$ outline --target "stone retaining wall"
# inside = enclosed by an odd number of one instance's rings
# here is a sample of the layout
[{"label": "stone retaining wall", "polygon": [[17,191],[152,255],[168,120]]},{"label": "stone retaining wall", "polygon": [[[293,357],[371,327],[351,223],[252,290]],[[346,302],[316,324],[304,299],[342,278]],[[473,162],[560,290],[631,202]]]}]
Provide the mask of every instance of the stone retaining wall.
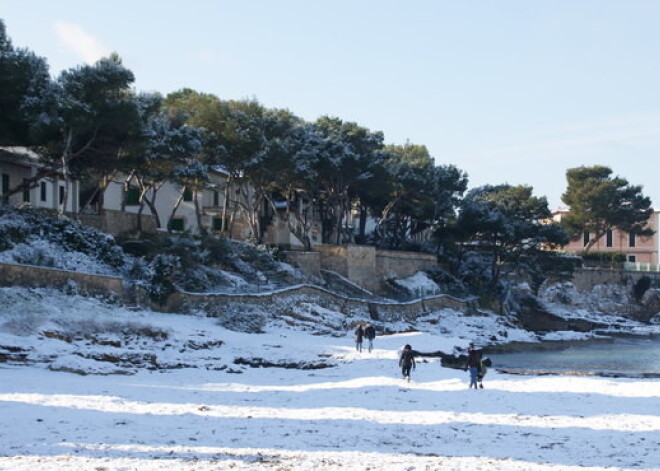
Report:
[{"label": "stone retaining wall", "polygon": [[[335,272],[366,289],[373,292],[381,292],[387,279],[400,279],[409,277],[419,271],[438,266],[435,255],[399,251],[379,250],[372,246],[358,245],[337,246],[329,245],[316,245],[313,253],[319,253],[319,259],[309,258],[303,261],[300,255],[288,255],[294,252],[287,252],[287,255],[294,265],[313,275],[320,273],[321,269]],[[318,259],[319,267],[314,265]]]},{"label": "stone retaining wall", "polygon": [[124,295],[123,282],[121,278],[116,277],[68,271],[50,268],[6,263],[0,262],[0,286],[9,286],[40,287],[59,289],[67,288],[73,281],[79,293],[92,296],[102,295],[113,295],[123,299]]},{"label": "stone retaining wall", "polygon": [[321,253],[317,252],[293,251],[282,251],[280,253],[286,262],[302,270],[306,275],[321,278],[320,266]]},{"label": "stone retaining wall", "polygon": [[384,279],[389,278],[400,279],[409,277],[420,271],[438,266],[436,255],[410,252],[379,250],[376,253],[376,260],[377,264],[376,268],[378,276]]},{"label": "stone retaining wall", "polygon": [[[136,301],[141,305],[157,311],[175,313],[203,313],[211,317],[220,315],[228,308],[239,310],[248,306],[269,309],[274,309],[294,303],[308,301],[343,313],[349,316],[356,315],[368,316],[375,320],[390,322],[401,320],[413,320],[423,314],[445,308],[449,308],[466,312],[473,308],[470,302],[444,295],[440,295],[403,303],[374,302],[362,299],[344,297],[313,285],[301,285],[278,291],[260,294],[215,294],[175,293],[171,295],[164,306],[154,305],[143,296],[142,302]],[[71,283],[75,283],[75,289],[81,294],[93,296],[114,296],[125,301],[128,294],[132,298],[139,298],[138,294],[126,292],[122,278],[75,272],[43,267],[5,263],[0,262],[0,286],[12,286],[41,287],[57,289],[67,289]]]},{"label": "stone retaining wall", "polygon": [[591,290],[595,285],[606,284],[611,284],[624,285],[633,284],[643,277],[649,277],[652,281],[652,286],[656,287],[660,287],[660,273],[656,272],[614,270],[585,268],[576,271],[573,278],[573,282],[577,290],[581,292]]},{"label": "stone retaining wall", "polygon": [[265,309],[275,309],[298,302],[314,302],[324,307],[336,310],[350,316],[355,315],[368,316],[373,319],[385,322],[393,322],[403,320],[413,320],[423,314],[445,308],[449,308],[467,312],[473,307],[470,302],[444,295],[440,295],[405,303],[386,303],[343,297],[318,287],[310,285],[300,285],[288,289],[262,294],[215,294],[175,293],[170,296],[166,304],[160,308],[165,312],[175,312],[203,314],[212,317],[220,316],[226,309],[246,309],[254,307]]},{"label": "stone retaining wall", "polygon": [[[76,216],[82,224],[95,228],[102,232],[110,234],[114,236],[123,235],[131,235],[137,233],[137,226],[138,216],[137,214],[111,210],[102,210],[100,214],[78,214]],[[144,212],[141,216],[142,231],[148,233],[155,233],[157,230],[155,218],[150,214]]]}]

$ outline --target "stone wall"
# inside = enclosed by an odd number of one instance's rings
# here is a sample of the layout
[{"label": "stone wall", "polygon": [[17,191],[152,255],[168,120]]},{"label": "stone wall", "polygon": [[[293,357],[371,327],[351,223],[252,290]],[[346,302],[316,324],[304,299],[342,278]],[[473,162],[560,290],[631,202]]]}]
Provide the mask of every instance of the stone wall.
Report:
[{"label": "stone wall", "polygon": [[371,246],[349,245],[346,252],[348,273],[347,278],[353,282],[370,291],[375,292],[379,290],[380,284],[382,277],[378,272],[377,257],[375,247]]},{"label": "stone wall", "polygon": [[434,255],[400,251],[378,250],[372,246],[354,245],[342,246],[320,245],[313,248],[320,253],[320,268],[326,270],[337,272],[351,281],[371,291],[379,292],[384,282],[388,279],[399,279],[411,276],[419,271],[437,266],[437,260]]},{"label": "stone wall", "polygon": [[447,308],[468,312],[472,307],[470,302],[444,295],[440,295],[405,303],[386,303],[343,297],[318,287],[310,285],[299,285],[299,286],[275,292],[262,294],[215,294],[175,293],[170,296],[166,304],[161,307],[161,311],[203,314],[212,317],[219,316],[228,309],[241,308],[245,310],[254,307],[273,311],[282,307],[290,306],[295,302],[314,302],[324,307],[336,310],[350,316],[355,315],[368,316],[373,319],[385,322],[394,322],[404,320],[413,320],[423,314]]},{"label": "stone wall", "polygon": [[321,274],[320,270],[321,264],[321,254],[318,252],[292,251],[283,251],[278,253],[280,253],[286,262],[300,269],[309,276],[320,278]]},{"label": "stone wall", "polygon": [[649,277],[652,281],[652,286],[656,286],[660,287],[660,273],[656,272],[634,271],[613,270],[601,269],[591,269],[587,268],[576,271],[573,278],[573,282],[577,290],[581,292],[587,291],[600,284],[611,284],[626,285],[635,283],[644,276]]},{"label": "stone wall", "polygon": [[122,278],[61,270],[51,268],[5,263],[0,262],[0,285],[7,286],[41,287],[59,289],[65,288],[74,282],[78,293],[93,296],[102,295],[114,295],[123,300],[124,294]]},{"label": "stone wall", "polygon": [[376,270],[378,275],[381,279],[388,278],[400,279],[409,277],[420,271],[438,266],[436,256],[429,254],[395,251],[378,250],[376,254]]},{"label": "stone wall", "polygon": [[338,273],[348,279],[348,252],[347,247],[330,245],[318,245],[314,246],[314,250],[320,252],[320,268]]},{"label": "stone wall", "polygon": [[[101,214],[78,214],[77,217],[82,224],[95,228],[102,232],[110,234],[114,236],[123,235],[131,235],[137,233],[137,228],[138,214],[109,210],[102,210]],[[148,233],[155,233],[157,229],[155,219],[151,214],[143,213],[141,219],[142,231]]]}]

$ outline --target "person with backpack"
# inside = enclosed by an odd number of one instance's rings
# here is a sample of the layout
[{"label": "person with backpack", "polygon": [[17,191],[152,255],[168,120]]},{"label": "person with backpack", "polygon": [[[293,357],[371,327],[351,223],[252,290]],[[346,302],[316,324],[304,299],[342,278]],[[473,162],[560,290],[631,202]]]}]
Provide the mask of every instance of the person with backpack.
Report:
[{"label": "person with backpack", "polygon": [[373,347],[373,342],[375,338],[376,334],[376,332],[374,326],[370,324],[367,324],[366,328],[364,329],[364,333],[366,340],[367,338],[367,343],[368,351],[371,352]]},{"label": "person with backpack", "polygon": [[357,328],[355,332],[356,350],[361,353],[362,349],[363,339],[364,335],[364,331],[361,323],[359,323]]},{"label": "person with backpack", "polygon": [[473,388],[473,385],[476,390],[478,387],[478,377],[481,360],[481,350],[477,349],[472,342],[468,348],[468,354],[466,364],[463,370],[470,372],[470,379],[469,388]]},{"label": "person with backpack", "polygon": [[411,368],[414,369],[416,368],[416,363],[414,357],[414,352],[409,344],[406,344],[404,347],[399,360],[399,365],[402,369],[403,378],[410,382],[410,378]]}]

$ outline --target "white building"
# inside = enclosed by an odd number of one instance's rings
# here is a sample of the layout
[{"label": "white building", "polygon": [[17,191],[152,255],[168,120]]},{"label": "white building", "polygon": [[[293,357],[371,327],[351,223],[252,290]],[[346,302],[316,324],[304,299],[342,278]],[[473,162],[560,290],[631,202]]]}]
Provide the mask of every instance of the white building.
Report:
[{"label": "white building", "polygon": [[[45,167],[39,161],[39,156],[25,147],[0,147],[0,196],[2,203],[15,206],[26,204],[36,208],[59,210],[63,210],[68,213],[77,213],[79,208],[79,182],[75,179],[71,179],[67,183],[60,175],[36,178]],[[66,205],[64,200],[66,194]]]}]

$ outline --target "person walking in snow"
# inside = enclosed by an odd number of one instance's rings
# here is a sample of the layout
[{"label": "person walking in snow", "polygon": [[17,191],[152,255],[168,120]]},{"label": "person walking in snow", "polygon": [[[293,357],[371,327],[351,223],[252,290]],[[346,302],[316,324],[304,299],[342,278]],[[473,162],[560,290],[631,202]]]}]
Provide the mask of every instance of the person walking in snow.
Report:
[{"label": "person walking in snow", "polygon": [[362,326],[362,324],[358,324],[358,326],[355,332],[356,349],[359,353],[360,352],[362,351],[362,347],[364,334],[364,330]]},{"label": "person walking in snow", "polygon": [[409,344],[406,344],[404,347],[399,360],[399,365],[402,369],[403,378],[410,382],[410,378],[411,368],[414,369],[416,368],[416,363],[414,357],[414,352]]},{"label": "person walking in snow", "polygon": [[478,387],[478,376],[480,367],[481,359],[481,351],[472,344],[468,348],[468,354],[466,364],[463,370],[470,372],[470,381],[469,388],[473,388],[473,385],[476,390]]},{"label": "person walking in snow", "polygon": [[368,351],[371,352],[373,347],[373,342],[375,338],[376,334],[376,332],[374,326],[370,324],[367,324],[366,328],[364,330],[364,335],[367,340]]}]

